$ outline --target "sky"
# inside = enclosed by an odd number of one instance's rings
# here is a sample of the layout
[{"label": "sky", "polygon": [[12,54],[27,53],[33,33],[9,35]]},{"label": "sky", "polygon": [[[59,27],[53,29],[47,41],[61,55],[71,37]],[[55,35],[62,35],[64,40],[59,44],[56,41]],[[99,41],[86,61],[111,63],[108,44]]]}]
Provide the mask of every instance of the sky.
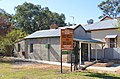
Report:
[{"label": "sky", "polygon": [[[50,11],[59,13],[60,15],[61,13],[65,14],[66,20],[65,22],[68,23],[68,22],[78,24],[86,24],[87,22],[87,20],[91,19],[95,20],[93,21],[96,22],[100,20],[98,18],[101,14],[102,16],[102,11],[99,9],[97,5],[101,3],[104,0],[0,0],[0,8],[5,10],[7,13],[11,14],[15,14],[14,7],[20,5],[21,5],[25,2],[29,2],[34,4],[37,5],[41,5],[43,7],[47,7],[51,10]],[[73,18],[74,16],[74,20]]]}]

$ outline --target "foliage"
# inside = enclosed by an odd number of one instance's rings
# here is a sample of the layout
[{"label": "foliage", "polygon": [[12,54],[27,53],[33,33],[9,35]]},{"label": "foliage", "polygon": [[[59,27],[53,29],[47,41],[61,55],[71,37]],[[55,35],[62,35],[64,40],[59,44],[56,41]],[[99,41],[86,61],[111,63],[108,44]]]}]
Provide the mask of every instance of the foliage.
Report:
[{"label": "foliage", "polygon": [[2,9],[0,9],[0,45],[1,43],[0,48],[0,54],[1,52],[4,53],[11,53],[13,49],[13,44],[14,46],[15,42],[24,37],[28,34],[26,33],[32,33],[38,30],[49,29],[49,25],[53,24],[54,23],[58,25],[59,26],[64,26],[65,24],[65,18],[64,14],[60,14],[53,12],[50,11],[48,7],[44,7],[43,9],[40,5],[33,5],[35,4],[25,2],[25,3],[21,4],[23,5],[17,5],[19,6],[15,7],[15,11],[16,11],[15,15],[11,15],[7,13]]},{"label": "foliage", "polygon": [[38,30],[49,29],[49,26],[53,23],[59,24],[57,25],[60,26],[64,26],[65,24],[65,18],[64,14],[60,14],[53,12],[50,11],[48,7],[44,7],[43,9],[40,5],[33,5],[35,4],[24,2],[26,3],[24,3],[21,5],[19,5],[16,7],[15,8],[16,13],[15,14],[13,18],[14,24],[15,24],[17,28],[22,28],[22,30],[30,34],[31,33],[32,33]]},{"label": "foliage", "polygon": [[12,16],[4,11],[3,9],[0,9],[0,36],[7,36],[5,35],[11,31],[11,26],[12,28],[11,22],[10,22],[12,18]]},{"label": "foliage", "polygon": [[[17,29],[13,29],[10,33],[6,35],[7,36],[3,38],[4,37],[0,37],[1,38],[3,39],[0,40],[1,45],[0,46],[0,52],[5,53],[6,52],[7,53],[11,53],[13,49],[14,44],[20,39],[28,35],[26,34],[28,33],[26,33],[21,30]],[[11,51],[10,52],[10,50],[11,50]]]},{"label": "foliage", "polygon": [[119,16],[120,16],[120,0],[107,0],[103,1],[97,6],[103,11],[103,15],[98,18],[101,18],[105,16],[111,16],[109,17],[115,18]]},{"label": "foliage", "polygon": [[120,31],[120,18],[116,19],[118,20],[118,22],[117,26],[119,31]]},{"label": "foliage", "polygon": [[14,43],[19,39],[27,35],[24,31],[23,33],[22,30],[14,29],[13,30],[12,20],[12,16],[4,11],[3,9],[0,9],[0,53],[9,54],[12,52]]},{"label": "foliage", "polygon": [[7,35],[6,39],[7,37],[9,39],[11,44],[15,44],[14,43],[28,35],[25,31],[24,33],[21,29],[14,29]]}]

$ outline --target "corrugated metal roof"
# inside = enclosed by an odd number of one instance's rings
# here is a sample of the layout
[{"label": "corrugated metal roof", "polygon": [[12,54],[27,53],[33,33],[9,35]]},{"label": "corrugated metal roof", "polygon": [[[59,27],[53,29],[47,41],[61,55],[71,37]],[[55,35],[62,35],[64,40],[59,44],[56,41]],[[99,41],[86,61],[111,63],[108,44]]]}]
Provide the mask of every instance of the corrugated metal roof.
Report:
[{"label": "corrugated metal roof", "polygon": [[62,29],[51,29],[47,30],[43,30],[37,31],[31,34],[24,38],[35,38],[48,37],[53,37],[60,36],[60,30]]},{"label": "corrugated metal roof", "polygon": [[35,38],[48,37],[53,37],[60,36],[60,32],[62,28],[63,29],[69,28],[74,29],[80,25],[79,23],[79,25],[71,26],[59,27],[58,29],[54,29],[44,30],[37,31],[33,33],[26,37],[25,36],[25,40],[27,38]]},{"label": "corrugated metal roof", "polygon": [[59,27],[59,29],[66,29],[67,28],[74,29],[80,25],[79,23],[78,25],[70,26]]},{"label": "corrugated metal roof", "polygon": [[100,21],[93,24],[83,26],[84,29],[88,31],[89,30],[96,30],[103,29],[114,28],[118,27],[115,25],[117,24],[117,20],[115,19],[109,19],[111,20]]},{"label": "corrugated metal roof", "polygon": [[74,38],[75,41],[79,41],[89,43],[105,43],[102,41],[100,41],[92,39],[87,39],[81,38],[77,39],[79,38]]},{"label": "corrugated metal roof", "polygon": [[105,38],[116,38],[118,36],[116,35],[106,35]]}]

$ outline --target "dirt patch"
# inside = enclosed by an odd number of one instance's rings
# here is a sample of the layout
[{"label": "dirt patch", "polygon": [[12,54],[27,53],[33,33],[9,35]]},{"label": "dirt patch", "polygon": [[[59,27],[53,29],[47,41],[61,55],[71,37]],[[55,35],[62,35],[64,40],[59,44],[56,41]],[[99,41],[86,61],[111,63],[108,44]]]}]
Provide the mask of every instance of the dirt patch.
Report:
[{"label": "dirt patch", "polygon": [[[23,63],[25,64],[21,63],[23,64],[13,64],[13,68],[17,69],[18,67],[18,69],[21,68],[19,69],[24,68],[34,68],[45,69],[49,69],[50,70],[51,69],[56,70],[60,69],[60,66],[56,65],[45,64],[41,63],[42,64],[34,63]],[[63,67],[63,69],[68,69],[70,67]]]},{"label": "dirt patch", "polygon": [[[105,63],[101,62],[99,62],[91,66],[103,67],[109,67],[113,65],[115,63],[111,62],[103,62]],[[92,62],[87,62],[89,61],[85,62],[85,65],[88,65],[94,63]]]},{"label": "dirt patch", "polygon": [[120,69],[116,71],[118,72],[116,73],[120,74]]}]

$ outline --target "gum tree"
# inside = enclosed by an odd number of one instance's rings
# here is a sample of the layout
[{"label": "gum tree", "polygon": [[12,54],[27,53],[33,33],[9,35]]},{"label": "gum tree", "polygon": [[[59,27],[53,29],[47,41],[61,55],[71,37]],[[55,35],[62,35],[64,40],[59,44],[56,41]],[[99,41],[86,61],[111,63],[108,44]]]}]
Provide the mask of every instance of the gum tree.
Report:
[{"label": "gum tree", "polygon": [[98,6],[100,9],[101,11],[102,9],[103,13],[99,18],[101,18],[105,16],[109,16],[113,18],[115,18],[119,16],[120,16],[120,0],[104,0],[106,1],[102,1]]}]

